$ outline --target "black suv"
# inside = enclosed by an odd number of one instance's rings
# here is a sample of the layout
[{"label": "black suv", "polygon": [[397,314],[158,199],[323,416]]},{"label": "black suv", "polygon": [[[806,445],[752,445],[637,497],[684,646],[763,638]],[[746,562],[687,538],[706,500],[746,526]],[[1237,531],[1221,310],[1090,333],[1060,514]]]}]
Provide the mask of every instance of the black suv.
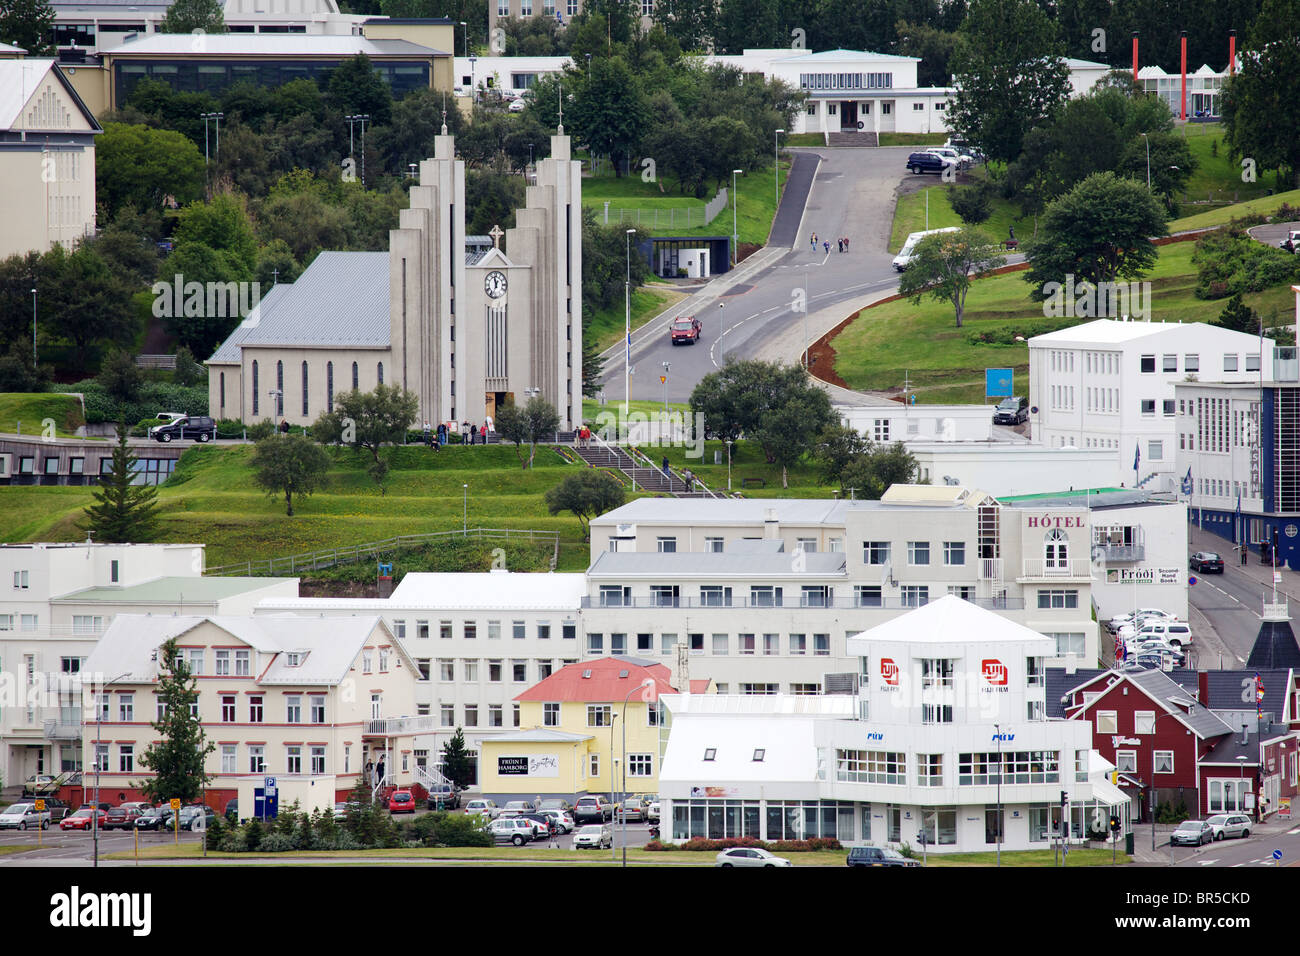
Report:
[{"label": "black suv", "polygon": [[919,861],[904,857],[899,851],[886,847],[852,847],[846,860],[846,864],[850,867],[909,867],[920,866]]},{"label": "black suv", "polygon": [[907,167],[913,174],[932,173],[942,174],[946,167],[953,164],[937,154],[922,152],[910,153],[907,163]]},{"label": "black suv", "polygon": [[993,419],[993,424],[1014,425],[1027,422],[1029,414],[1027,397],[1009,397],[1001,401],[996,407]]},{"label": "black suv", "polygon": [[188,416],[175,420],[169,424],[156,427],[153,432],[154,440],[165,443],[176,439],[181,440],[188,439],[200,442],[208,442],[216,437],[216,425],[212,418],[204,416]]}]

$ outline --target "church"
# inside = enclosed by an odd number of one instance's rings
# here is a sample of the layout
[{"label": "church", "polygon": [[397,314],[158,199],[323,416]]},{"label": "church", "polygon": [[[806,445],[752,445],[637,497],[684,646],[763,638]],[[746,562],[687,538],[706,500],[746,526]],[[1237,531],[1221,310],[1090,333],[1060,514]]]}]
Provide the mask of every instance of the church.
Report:
[{"label": "church", "polygon": [[581,329],[582,228],[580,163],[571,159],[571,139],[561,130],[551,138],[551,157],[541,160],[512,229],[493,228],[490,236],[466,236],[465,163],[455,158],[454,141],[445,128],[435,139],[434,157],[419,164],[419,179],[390,237],[388,253],[322,251],[295,282],[275,285],[208,360],[209,412],[215,418],[312,424],[322,412],[333,412],[336,396],[352,389],[373,390],[377,384],[400,385],[419,396],[418,423],[465,422],[482,425],[500,406],[539,394],[557,408],[563,430],[573,428],[582,418]]}]

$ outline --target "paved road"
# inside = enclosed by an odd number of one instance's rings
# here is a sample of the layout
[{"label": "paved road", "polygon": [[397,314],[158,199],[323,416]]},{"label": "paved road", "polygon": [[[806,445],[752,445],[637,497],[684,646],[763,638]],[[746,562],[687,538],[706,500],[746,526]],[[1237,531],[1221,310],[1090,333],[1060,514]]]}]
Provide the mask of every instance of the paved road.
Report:
[{"label": "paved road", "polygon": [[[1300,826],[1291,826],[1286,822],[1265,824],[1261,832],[1252,833],[1250,838],[1225,840],[1198,848],[1174,847],[1174,865],[1187,868],[1216,867],[1254,867],[1295,866],[1300,858]],[[1275,860],[1272,855],[1274,850],[1282,850],[1282,861]],[[1169,848],[1164,847],[1166,855]]]},{"label": "paved road", "polygon": [[[902,167],[908,148],[815,150],[821,160],[791,249],[772,244],[760,252],[760,267],[720,296],[703,294],[690,303],[704,326],[699,345],[672,347],[663,321],[633,340],[631,398],[655,400],[663,399],[662,362],[669,362],[667,400],[685,402],[695,384],[732,354],[746,357],[760,353],[765,342],[804,322],[807,313],[794,312],[795,297],[806,287],[810,311],[896,287],[897,280],[887,248],[893,215],[895,188],[908,174]],[[606,392],[611,401],[622,399],[625,390],[621,344],[606,365]],[[813,253],[808,238],[813,231],[831,242],[829,254],[821,245]],[[850,253],[838,253],[835,239],[842,236],[850,237]],[[784,359],[795,362],[805,337],[799,337],[799,344]],[[779,219],[787,223],[793,218],[783,201]],[[810,328],[808,338],[820,334]],[[787,192],[792,202],[798,197]]]}]

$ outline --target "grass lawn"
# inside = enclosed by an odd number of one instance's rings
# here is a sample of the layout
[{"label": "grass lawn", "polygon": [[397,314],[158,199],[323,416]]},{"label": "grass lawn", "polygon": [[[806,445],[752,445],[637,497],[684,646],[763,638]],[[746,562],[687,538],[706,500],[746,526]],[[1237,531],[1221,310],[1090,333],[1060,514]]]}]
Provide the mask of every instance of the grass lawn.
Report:
[{"label": "grass lawn", "polygon": [[1186,215],[1193,215],[1206,208],[1218,208],[1194,205],[1193,203],[1213,202],[1217,204],[1242,202],[1266,196],[1270,189],[1279,189],[1275,176],[1260,172],[1256,183],[1244,183],[1241,177],[1242,169],[1240,160],[1233,161],[1229,156],[1220,124],[1189,124],[1184,127],[1184,138],[1198,166],[1189,178],[1179,211]]},{"label": "grass lawn", "polygon": [[[961,854],[935,854],[928,858],[928,866],[951,867],[993,867],[997,865],[997,854],[993,851]],[[1054,867],[1056,863],[1052,850],[1008,851],[1001,853],[1001,865],[1015,867]],[[1109,849],[1071,848],[1067,856],[1067,868],[1112,866],[1112,853]],[[1117,866],[1131,863],[1132,859],[1125,854],[1116,854]]]},{"label": "grass lawn", "polygon": [[[667,284],[653,282],[632,290],[631,297],[631,326],[634,331],[674,304],[686,298],[688,293],[679,291]],[[585,334],[593,336],[599,349],[603,350],[621,341],[624,335],[627,317],[625,303],[620,300],[608,309],[593,312]]]},{"label": "grass lawn", "polygon": [[823,134],[819,132],[813,133],[788,134],[782,141],[782,146],[795,147],[820,147],[825,145],[825,138]]},{"label": "grass lawn", "polygon": [[894,132],[881,132],[878,138],[879,145],[883,147],[892,146],[929,146],[942,145],[948,141],[949,133],[916,133]]},{"label": "grass lawn", "polygon": [[30,846],[20,845],[12,845],[0,846],[0,856],[12,855],[37,849],[38,848],[34,843]]},{"label": "grass lawn", "polygon": [[[621,400],[607,395],[607,402],[603,407],[597,399],[583,399],[583,418],[594,426],[597,416],[603,412],[619,414],[625,403]],[[629,411],[633,413],[654,414],[662,414],[664,407],[663,403],[649,400],[632,400],[630,406]],[[686,413],[690,407],[685,403],[674,403],[670,402],[668,406],[670,414],[676,412]]]},{"label": "grass lawn", "polygon": [[1170,233],[1186,230],[1211,227],[1222,225],[1247,213],[1270,215],[1284,202],[1294,206],[1300,205],[1300,189],[1259,198],[1233,205],[1220,207],[1171,221],[1168,225]]},{"label": "grass lawn", "polygon": [[73,437],[76,428],[84,424],[79,399],[68,395],[40,393],[0,393],[0,432],[15,433],[20,422],[25,435],[41,434],[43,420],[49,418],[54,420],[57,436]]},{"label": "grass lawn", "polygon": [[[1001,345],[972,341],[975,332],[994,329],[1009,329],[1031,334],[1078,324],[1077,318],[1045,319],[1041,305],[1030,300],[1023,273],[1010,273],[976,281],[969,294],[963,329],[956,329],[951,305],[924,298],[919,306],[901,299],[864,310],[831,343],[837,352],[836,371],[851,387],[875,391],[902,385],[904,371],[915,388],[918,402],[983,402],[983,369],[990,367],[1013,367],[1016,392],[1023,395],[1028,383],[1028,352],[1026,343]],[[1151,274],[1151,321],[1211,321],[1219,315],[1227,300],[1203,301],[1193,297],[1196,278],[1191,260],[1195,243],[1183,242],[1159,247],[1160,256]],[[1244,297],[1248,303],[1265,315],[1285,315],[1293,296],[1286,285]]]},{"label": "grass lawn", "polygon": [[[949,204],[945,184],[937,183],[901,197],[896,204],[889,248],[889,252],[898,253],[910,232],[965,225]],[[998,241],[1009,236],[1009,229],[1013,224],[1019,238],[1028,238],[1034,231],[1034,217],[1020,217],[1011,201],[995,197],[991,203],[992,213],[989,219],[976,227]],[[928,228],[925,203],[928,194]]]},{"label": "grass lawn", "polygon": [[[764,168],[737,176],[735,204],[737,229],[740,242],[762,246],[767,242],[776,211],[776,197],[772,170]],[[658,229],[657,233],[686,236],[732,235],[732,208],[730,203],[710,224],[689,229]],[[779,169],[780,182],[784,184],[789,172],[790,162],[788,157],[783,157]]]}]

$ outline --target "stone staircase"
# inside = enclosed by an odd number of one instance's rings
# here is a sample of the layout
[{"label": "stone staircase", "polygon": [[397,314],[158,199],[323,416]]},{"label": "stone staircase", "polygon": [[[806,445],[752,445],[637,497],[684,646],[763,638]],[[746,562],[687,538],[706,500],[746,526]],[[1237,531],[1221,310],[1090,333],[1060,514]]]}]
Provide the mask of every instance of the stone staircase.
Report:
[{"label": "stone staircase", "polygon": [[826,136],[827,146],[852,147],[878,147],[878,137],[874,131],[862,131],[860,132],[828,132]]},{"label": "stone staircase", "polygon": [[[635,482],[636,489],[650,493],[669,494],[679,497],[711,497],[708,492],[688,491],[686,481],[673,474],[666,475],[660,468],[639,464],[629,453],[619,446],[595,444],[588,447],[574,447],[573,451],[591,467],[617,470]],[[700,487],[697,481],[696,488]]]}]

